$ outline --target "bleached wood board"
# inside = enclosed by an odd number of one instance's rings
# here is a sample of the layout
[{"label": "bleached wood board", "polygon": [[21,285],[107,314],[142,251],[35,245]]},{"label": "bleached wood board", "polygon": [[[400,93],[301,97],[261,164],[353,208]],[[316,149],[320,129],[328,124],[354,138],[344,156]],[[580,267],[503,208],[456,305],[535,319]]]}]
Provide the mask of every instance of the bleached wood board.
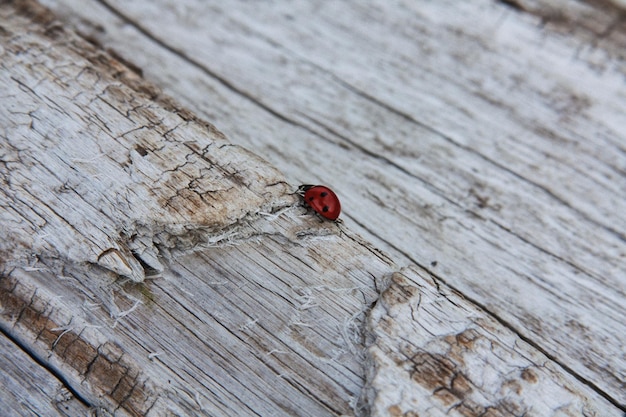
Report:
[{"label": "bleached wood board", "polygon": [[[346,248],[344,240],[331,235],[327,237],[302,237],[291,242],[283,236],[268,237],[260,242],[239,242],[237,246],[205,250],[172,259],[162,277],[140,284],[121,286],[112,283],[102,286],[110,278],[96,270],[71,270],[67,266],[62,277],[43,264],[38,272],[15,269],[2,280],[2,327],[62,376],[88,404],[121,415],[299,416],[352,414],[361,391],[363,378],[360,323],[364,320],[364,309],[377,295],[372,275],[387,270],[384,260],[375,265],[366,247],[352,253],[352,260],[331,271],[322,263]],[[302,224],[291,224],[301,230]]]},{"label": "bleached wood board", "polygon": [[[156,242],[142,241],[147,250],[154,243],[169,257],[162,279],[123,287],[113,281],[116,277],[106,270],[85,265],[79,255],[86,253],[80,249],[70,253],[71,259],[49,247],[34,246],[23,251],[40,257],[29,266],[21,265],[19,256],[10,263],[7,276],[2,279],[2,328],[41,358],[56,372],[64,373],[92,403],[110,409],[119,406],[117,414],[138,413],[163,414],[169,412],[197,414],[203,410],[210,414],[248,413],[314,413],[316,409],[323,413],[334,413],[342,408],[349,409],[357,393],[346,390],[333,391],[333,384],[317,386],[318,368],[333,375],[333,365],[323,360],[313,366],[299,366],[298,358],[289,363],[288,370],[300,370],[286,388],[289,398],[284,397],[284,392],[270,398],[259,397],[259,392],[274,392],[273,387],[254,382],[254,375],[242,374],[241,369],[256,369],[259,377],[266,376],[267,357],[261,366],[252,356],[259,355],[280,331],[270,326],[280,326],[281,320],[269,315],[256,318],[250,312],[265,311],[276,299],[264,299],[262,295],[272,296],[279,288],[294,292],[278,299],[277,311],[290,317],[281,321],[289,326],[315,327],[315,331],[295,339],[318,358],[320,354],[340,353],[334,360],[340,359],[343,367],[350,368],[355,364],[350,358],[358,360],[359,338],[358,324],[364,313],[363,308],[374,299],[367,296],[376,293],[375,278],[389,270],[389,261],[364,244],[345,229],[336,242],[336,227],[303,220],[291,211],[278,218],[261,214],[217,234],[202,221],[202,216],[194,217],[187,213],[181,216],[189,221],[183,232],[176,228],[176,218],[162,217]],[[138,105],[126,117],[141,125],[142,119],[132,112],[137,111],[142,115],[141,104],[149,102],[142,93],[155,91],[138,80],[129,80],[119,64],[73,37],[66,40],[64,31],[54,22],[43,30],[36,25],[27,25],[19,39],[9,37],[12,41],[7,56],[18,50],[17,56],[26,64],[29,55],[38,57],[44,63],[36,66],[16,65],[1,75],[17,75],[21,92],[5,90],[13,94],[2,95],[12,103],[39,105],[37,119],[43,127],[31,124],[28,129],[16,129],[20,134],[33,135],[31,148],[18,151],[18,156],[35,155],[48,164],[56,158],[62,160],[68,156],[62,151],[51,157],[39,146],[37,136],[46,132],[49,146],[56,140],[77,144],[71,128],[64,130],[65,136],[59,136],[57,130],[49,130],[51,119],[57,122],[53,128],[65,127],[70,122],[93,120],[86,117],[92,109],[87,106],[83,109],[68,105],[67,118],[59,117],[57,107],[50,109],[51,97],[61,97],[74,87],[83,89],[80,78],[72,79],[71,75],[81,64],[81,52],[87,55],[93,72],[105,85],[111,70],[127,82],[117,83],[114,98],[127,97],[121,94],[126,91],[135,99],[132,104]],[[217,160],[223,162],[240,154],[239,164],[253,164],[255,168],[264,171],[254,156],[225,144],[216,132],[209,128],[203,133],[234,152],[220,154]],[[294,277],[310,278],[312,262],[304,269],[309,273],[297,274],[301,261],[310,258],[324,262],[316,268],[321,276],[312,278],[322,286],[302,287],[293,285]],[[36,195],[68,203],[69,186],[45,190],[45,187],[11,195],[23,197]],[[243,346],[237,346],[238,338],[225,335],[224,339],[214,337],[226,327],[231,331],[241,324],[238,331],[252,333]],[[191,243],[207,242],[222,247],[209,250],[202,244],[196,254],[180,253],[176,249],[188,249],[191,245],[184,239],[188,233],[194,234]],[[102,176],[112,169],[109,164],[92,164],[96,175],[83,183],[98,188]],[[243,349],[239,357],[249,360],[243,365],[235,360],[228,366],[218,359],[225,357],[224,344],[232,354],[232,347]],[[160,131],[170,120],[165,118],[145,129],[147,138],[161,137]],[[21,168],[27,173],[37,164],[17,164],[15,160],[5,178],[17,178]],[[30,76],[44,74],[57,82],[57,88],[41,79],[32,90],[27,89]],[[115,220],[128,220],[126,216],[136,219],[141,213],[126,210],[122,205],[111,217]],[[571,397],[576,405],[588,397],[588,389],[580,385],[570,387],[576,391]],[[171,109],[173,102],[160,100],[149,107],[158,114]],[[119,189],[112,187],[86,195],[85,199],[114,195]],[[144,262],[159,260],[140,252],[122,236],[117,244],[129,244]],[[251,377],[254,388],[240,392],[241,381],[233,375]],[[97,116],[114,125],[120,121],[118,113],[102,113]],[[8,105],[10,117],[2,120],[20,123],[22,113]],[[165,143],[153,151],[154,156],[162,155],[178,142],[172,138],[172,144]],[[160,183],[139,180],[131,189],[151,188]],[[224,198],[222,203],[251,204],[251,199]],[[599,399],[595,407],[613,414],[616,410]],[[180,359],[181,346],[201,347]],[[411,321],[407,314],[399,314],[396,325],[403,326]],[[542,357],[531,346],[524,346],[525,356]],[[166,357],[169,352],[172,356],[164,367],[154,366],[153,362]],[[255,333],[251,329],[264,326],[270,329],[271,336]],[[194,161],[183,164],[190,169],[206,167],[203,162]],[[184,148],[167,153],[173,157],[188,155]],[[174,312],[180,318],[175,329],[168,324]],[[10,130],[9,143],[24,138]],[[179,114],[184,114],[190,125],[196,123],[190,115],[174,107]],[[301,312],[319,307],[323,310],[322,315]],[[149,149],[133,148],[143,157],[151,154]],[[360,257],[348,248],[354,244],[363,251]],[[225,240],[240,245],[237,251],[224,244]],[[220,277],[224,280],[206,282],[206,275]],[[465,304],[474,316],[480,314],[472,304]],[[235,284],[216,295],[214,287],[226,286]],[[61,213],[67,215],[68,206],[57,203]],[[436,320],[443,320],[455,310],[445,311]],[[231,307],[239,302],[244,306],[241,312]],[[115,177],[123,183],[125,173],[121,171]],[[65,238],[69,243],[78,235],[74,232]],[[207,185],[220,178],[213,177],[201,183]],[[344,284],[346,279],[355,287],[335,287]],[[209,359],[197,353],[209,349]],[[117,138],[116,144],[127,144],[129,140]],[[47,238],[39,229],[34,238]],[[270,357],[285,352],[269,350]],[[402,311],[404,300],[399,299],[397,308]],[[322,342],[330,335],[335,344]],[[102,139],[98,144],[102,146],[113,142]],[[301,302],[297,308],[285,300]],[[277,173],[266,166],[272,179]],[[302,406],[296,410],[286,408],[294,404]],[[441,297],[446,297],[449,290],[443,288]],[[247,287],[252,287],[247,296],[242,294]],[[301,354],[304,350],[296,345],[294,350]],[[289,197],[278,206],[294,201]],[[434,401],[431,406],[441,409],[441,405]],[[43,44],[37,37],[45,33]],[[201,133],[197,141],[208,139]],[[18,182],[10,182],[13,187],[19,189]],[[89,88],[80,94],[93,94]],[[174,230],[180,233],[166,239]],[[123,109],[130,104],[116,103]],[[495,352],[484,351],[488,358]],[[45,23],[47,15],[38,16]],[[154,201],[144,200],[148,207]],[[346,343],[335,343],[339,337]],[[5,29],[4,35],[15,34]],[[353,315],[345,314],[346,306]],[[72,168],[80,173],[80,165]],[[250,341],[258,343],[254,350]],[[6,246],[11,239],[2,239]],[[8,220],[4,210],[2,220]],[[64,71],[58,72],[59,62]],[[521,404],[528,400],[522,395]],[[593,407],[584,410],[591,414]],[[151,232],[147,226],[142,232]],[[120,256],[128,255],[122,249]],[[27,49],[15,47],[29,45]],[[494,414],[498,407],[489,410]],[[546,379],[540,379],[542,387]]]},{"label": "bleached wood board", "polygon": [[478,304],[601,393],[626,409],[625,309],[626,275],[625,211],[626,178],[624,56],[626,37],[619,3],[588,3],[565,0],[557,2],[420,2],[405,4],[372,1],[349,4],[336,2],[240,3],[232,7],[197,1],[105,2],[45,1],[88,36],[140,67],[146,76],[209,120],[216,120],[231,139],[254,150],[280,168],[291,180],[330,182],[343,199],[347,223],[397,257],[418,263]]}]

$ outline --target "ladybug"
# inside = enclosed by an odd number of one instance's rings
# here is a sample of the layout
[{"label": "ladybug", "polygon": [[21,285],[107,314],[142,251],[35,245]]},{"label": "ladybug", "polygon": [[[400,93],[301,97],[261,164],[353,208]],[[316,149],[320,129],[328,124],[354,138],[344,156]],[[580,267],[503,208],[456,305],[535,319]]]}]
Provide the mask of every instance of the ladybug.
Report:
[{"label": "ladybug", "polygon": [[298,188],[298,193],[303,196],[305,203],[321,216],[330,220],[336,221],[340,214],[341,208],[340,202],[336,194],[332,190],[325,186],[319,185],[303,185]]}]

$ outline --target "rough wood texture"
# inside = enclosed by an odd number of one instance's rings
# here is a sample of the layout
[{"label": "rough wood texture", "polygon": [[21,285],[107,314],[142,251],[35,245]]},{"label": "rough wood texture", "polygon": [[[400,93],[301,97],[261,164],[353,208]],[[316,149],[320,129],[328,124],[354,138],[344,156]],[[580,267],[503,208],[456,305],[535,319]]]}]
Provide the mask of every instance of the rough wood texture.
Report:
[{"label": "rough wood texture", "polygon": [[4,336],[0,334],[0,387],[0,403],[2,407],[1,415],[8,416],[35,415],[58,416],[70,416],[87,415],[89,408],[69,392],[62,381],[58,380],[43,367],[32,360],[23,349]]},{"label": "rough wood texture", "polygon": [[234,8],[201,1],[170,2],[76,1],[47,1],[88,36],[141,67],[145,74],[198,113],[218,122],[225,133],[277,165],[289,178],[330,183],[343,197],[346,223],[397,258],[421,265],[491,313],[569,369],[626,408],[625,306],[626,284],[626,185],[624,53],[626,44],[623,3],[560,1],[469,2],[444,1],[397,4],[385,1],[350,4],[337,2],[239,3]]},{"label": "rough wood texture", "polygon": [[[619,3],[537,2],[324,3],[292,2],[288,5],[243,3],[231,8],[199,1],[110,2],[105,1],[45,1],[66,21],[63,26],[31,1],[3,4],[0,35],[2,154],[2,330],[91,406],[119,414],[301,415],[373,414],[432,413],[510,415],[526,409],[528,415],[621,415],[626,408],[625,310],[626,206],[623,62],[626,40]],[[345,210],[343,231],[304,215],[282,174],[176,105],[119,62],[63,29],[69,22],[205,118],[284,171],[291,182],[326,182],[339,191]],[[351,231],[360,231],[400,262],[422,265],[395,277],[361,333],[361,323],[395,265]],[[363,336],[370,345],[366,402],[358,401],[363,383]],[[433,317],[429,333],[409,311]],[[407,347],[418,356],[401,357]],[[400,286],[408,294],[393,298]],[[417,301],[432,300],[415,311]]]},{"label": "rough wood texture", "polygon": [[[36,14],[34,22],[7,5],[0,9],[3,25],[0,117],[3,121],[2,152],[2,220],[0,298],[2,331],[66,382],[87,405],[119,415],[329,415],[349,414],[356,405],[363,379],[360,326],[367,308],[377,296],[375,281],[391,271],[391,262],[335,223],[322,223],[297,204],[298,199],[276,170],[242,148],[230,144],[212,128],[147,95],[145,85],[129,78],[124,67],[48,19],[45,11],[28,2],[28,15]],[[33,396],[34,410],[52,404]]]},{"label": "rough wood texture", "polygon": [[[155,243],[170,249],[192,248],[202,242],[218,243],[225,227],[258,215],[259,211],[271,212],[287,200],[277,201],[289,189],[282,176],[254,155],[230,143],[211,126],[201,124],[161,105],[157,106],[147,97],[119,81],[103,75],[96,61],[110,59],[76,38],[66,39],[60,26],[48,28],[49,33],[19,31],[27,22],[9,15],[4,17],[13,25],[6,27],[2,78],[3,98],[10,106],[3,107],[3,119],[12,122],[5,127],[3,149],[4,170],[2,204],[7,210],[4,226],[14,231],[12,238],[2,242],[0,250],[8,258],[24,263],[27,254],[42,253],[52,256],[62,254],[71,261],[96,263],[136,282],[144,280],[144,269],[135,256],[158,272],[163,271],[154,248]],[[115,71],[115,62],[105,62],[107,72]],[[93,55],[85,57],[74,49],[85,49]],[[54,30],[60,33],[57,45]]]},{"label": "rough wood texture", "polygon": [[411,268],[393,275],[390,285],[383,293],[369,316],[367,330],[373,341],[368,351],[373,362],[365,391],[373,416],[551,416],[605,416],[621,414],[611,404],[588,387],[581,388],[579,382],[571,375],[565,374],[553,361],[535,350],[510,330],[458,294],[419,269]]}]

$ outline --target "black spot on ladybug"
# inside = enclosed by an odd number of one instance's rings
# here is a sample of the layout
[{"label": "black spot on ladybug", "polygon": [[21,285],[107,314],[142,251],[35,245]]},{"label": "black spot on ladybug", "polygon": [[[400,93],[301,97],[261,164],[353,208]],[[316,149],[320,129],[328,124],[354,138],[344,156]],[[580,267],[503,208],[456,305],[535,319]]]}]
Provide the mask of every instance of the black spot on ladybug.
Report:
[{"label": "black spot on ladybug", "polygon": [[338,198],[332,190],[327,187],[320,185],[303,185],[298,188],[298,194],[302,195],[306,204],[310,206],[316,213],[327,219],[335,221],[339,217],[341,210],[341,205]]}]

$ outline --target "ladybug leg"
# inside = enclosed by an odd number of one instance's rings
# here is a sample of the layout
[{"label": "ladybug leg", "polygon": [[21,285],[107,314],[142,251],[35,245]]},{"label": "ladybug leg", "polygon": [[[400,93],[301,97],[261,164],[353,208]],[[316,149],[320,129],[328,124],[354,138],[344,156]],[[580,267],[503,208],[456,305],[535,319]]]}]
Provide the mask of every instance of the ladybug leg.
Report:
[{"label": "ladybug leg", "polygon": [[342,236],[348,237],[348,236],[344,231],[342,225],[343,225],[343,221],[340,219],[338,219],[334,221],[335,223],[339,229],[339,237],[344,237]]}]

